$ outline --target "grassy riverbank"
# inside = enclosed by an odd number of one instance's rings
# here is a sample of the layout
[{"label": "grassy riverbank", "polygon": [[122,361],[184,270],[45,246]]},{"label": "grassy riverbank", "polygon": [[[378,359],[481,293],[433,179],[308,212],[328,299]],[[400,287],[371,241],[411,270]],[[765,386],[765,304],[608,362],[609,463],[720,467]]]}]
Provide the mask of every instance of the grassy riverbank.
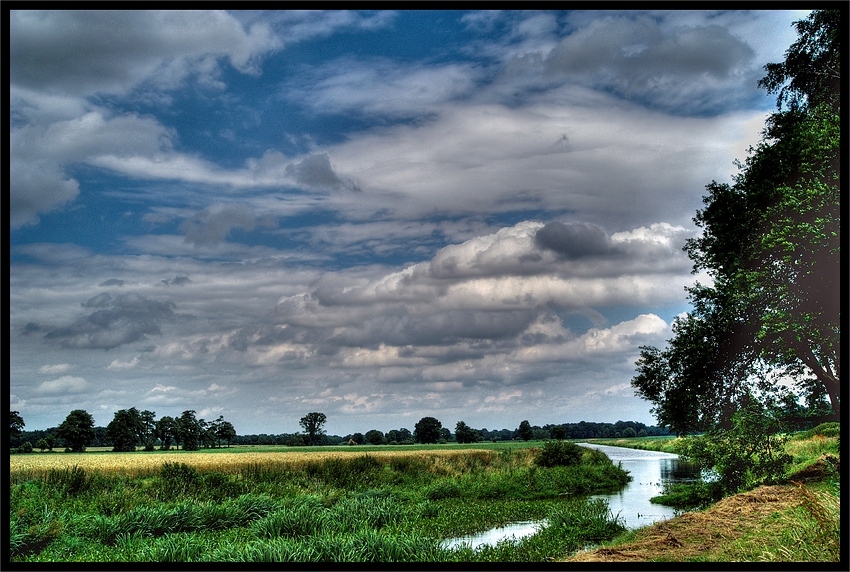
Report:
[{"label": "grassy riverbank", "polygon": [[761,487],[725,498],[703,510],[689,512],[665,522],[625,533],[589,551],[583,551],[565,558],[567,562],[810,562],[840,562],[840,461],[837,423],[815,430],[791,436],[785,444],[785,449],[793,458],[784,484]]},{"label": "grassy riverbank", "polygon": [[[34,467],[14,459],[10,495],[10,544],[13,562],[129,561],[140,562],[200,561],[544,561],[611,537],[623,531],[603,502],[586,501],[587,494],[620,489],[629,477],[598,451],[585,450],[574,466],[541,467],[536,463],[537,447],[516,447],[493,450],[467,448],[369,452],[297,451],[293,453],[251,452],[169,454],[167,461],[152,462],[153,455],[129,454],[116,466],[110,453],[77,455],[77,465]],[[518,544],[506,543],[479,550],[447,550],[440,547],[440,540],[527,519],[547,519],[547,526],[538,534]]]}]

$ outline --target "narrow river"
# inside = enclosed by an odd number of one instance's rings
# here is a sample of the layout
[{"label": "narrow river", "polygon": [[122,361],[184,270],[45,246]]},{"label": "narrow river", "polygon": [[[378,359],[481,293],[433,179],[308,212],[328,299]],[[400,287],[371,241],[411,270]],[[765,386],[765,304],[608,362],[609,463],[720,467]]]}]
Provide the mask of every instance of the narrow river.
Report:
[{"label": "narrow river", "polygon": [[662,493],[665,483],[671,482],[692,480],[695,476],[688,466],[679,460],[675,454],[584,443],[577,443],[582,446],[599,450],[606,454],[614,463],[621,463],[623,469],[628,471],[633,479],[623,489],[615,493],[604,495],[595,495],[590,498],[602,498],[608,501],[609,507],[614,515],[619,515],[628,529],[643,527],[676,516],[675,509],[662,505],[650,503],[649,499]]},{"label": "narrow river", "polygon": [[[602,498],[607,500],[612,513],[619,517],[628,529],[643,527],[676,516],[675,509],[662,505],[650,503],[649,499],[662,493],[664,484],[668,482],[692,480],[695,476],[692,470],[674,454],[584,443],[576,443],[581,446],[601,450],[616,464],[620,462],[623,469],[629,471],[632,479],[623,489],[615,493],[604,495],[595,495],[589,498]],[[501,540],[511,537],[517,539],[534,534],[544,525],[546,521],[526,521],[488,530],[475,535],[451,539],[443,542],[443,546],[451,548],[463,545],[476,548],[484,544],[494,545]]]}]

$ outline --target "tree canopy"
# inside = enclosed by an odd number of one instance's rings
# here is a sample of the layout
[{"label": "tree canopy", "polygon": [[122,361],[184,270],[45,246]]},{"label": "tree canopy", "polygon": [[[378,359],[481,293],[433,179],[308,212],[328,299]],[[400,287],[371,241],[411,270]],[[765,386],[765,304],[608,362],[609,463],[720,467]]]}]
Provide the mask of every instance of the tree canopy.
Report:
[{"label": "tree canopy", "polygon": [[317,444],[317,437],[324,432],[322,428],[327,419],[325,413],[315,412],[311,412],[300,419],[300,424],[304,429],[307,434],[309,446]]},{"label": "tree canopy", "polygon": [[443,427],[440,421],[433,417],[423,417],[415,425],[413,434],[416,442],[425,444],[428,443],[437,443],[440,438],[440,429]]},{"label": "tree canopy", "polygon": [[56,435],[64,440],[66,448],[73,452],[84,452],[86,448],[95,437],[94,426],[94,420],[91,414],[83,410],[72,410],[63,422],[56,428]]},{"label": "tree canopy", "polygon": [[777,110],[768,119],[760,142],[750,152],[731,185],[712,182],[694,221],[703,230],[702,235],[687,242],[685,249],[694,263],[694,273],[704,269],[714,281],[709,285],[697,284],[687,290],[694,309],[673,323],[673,336],[665,350],[643,346],[632,383],[638,394],[654,404],[653,411],[661,425],[682,433],[705,430],[717,424],[729,427],[734,413],[753,399],[776,400],[790,381],[797,396],[804,397],[816,413],[826,396],[830,402],[826,414],[811,416],[811,422],[838,420],[840,415],[840,68],[841,10],[815,11],[805,20],[794,23],[800,38],[787,50],[785,62],[765,66],[768,75],[758,83],[770,93],[778,93]]}]

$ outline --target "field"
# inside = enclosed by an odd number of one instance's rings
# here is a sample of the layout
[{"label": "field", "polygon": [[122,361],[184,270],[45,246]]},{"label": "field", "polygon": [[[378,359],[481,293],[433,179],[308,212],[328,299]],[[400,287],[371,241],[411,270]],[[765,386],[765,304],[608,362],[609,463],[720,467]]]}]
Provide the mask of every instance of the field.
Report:
[{"label": "field", "polygon": [[[613,537],[623,529],[603,502],[588,502],[588,494],[619,489],[629,477],[599,452],[586,450],[574,466],[542,467],[535,462],[539,443],[506,446],[384,447],[326,447],[315,450],[274,447],[235,448],[196,452],[152,452],[12,455],[10,459],[10,544],[13,562],[127,561],[144,562],[198,561],[538,561],[557,558],[591,542]],[[441,547],[440,540],[479,531],[516,520],[547,519],[543,531],[520,544],[504,543],[489,548],[450,550]]]},{"label": "field", "polygon": [[[176,562],[318,561],[329,562],[381,561],[473,562],[616,561],[837,561],[840,557],[840,482],[838,428],[831,434],[809,433],[792,436],[784,447],[793,457],[788,484],[760,488],[654,526],[626,533],[604,503],[587,501],[587,495],[619,489],[629,478],[602,454],[587,449],[576,466],[542,467],[537,461],[543,442],[482,443],[471,445],[318,447],[314,448],[236,447],[196,452],[181,451],[117,453],[101,451],[78,454],[42,453],[10,456],[10,545],[13,562]],[[476,549],[446,550],[440,541],[527,519],[546,521],[541,532],[520,542]],[[592,441],[652,450],[669,450],[672,438]]]}]

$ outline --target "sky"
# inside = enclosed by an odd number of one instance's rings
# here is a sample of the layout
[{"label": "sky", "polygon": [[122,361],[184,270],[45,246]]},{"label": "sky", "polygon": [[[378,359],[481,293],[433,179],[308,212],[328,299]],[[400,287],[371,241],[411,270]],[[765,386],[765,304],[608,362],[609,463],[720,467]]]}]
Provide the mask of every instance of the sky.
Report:
[{"label": "sky", "polygon": [[635,420],[652,426],[651,406],[630,387],[641,345],[664,346],[676,316],[689,310],[686,287],[700,280],[682,247],[700,232],[692,220],[711,181],[730,182],[750,146],[756,144],[776,98],[756,87],[767,63],[781,61],[796,36],[791,24],[807,15],[798,11],[380,11],[95,11],[11,11],[9,34],[10,122],[9,201],[10,325],[10,409],[20,412],[28,430],[56,427],[74,409],[86,409],[104,427],[118,410],[134,407],[173,417],[190,408],[209,421],[223,415],[240,434],[300,432],[299,419],[311,411],[325,412],[330,435],[405,428],[430,415],[452,431],[458,421],[489,430],[562,422]]}]

